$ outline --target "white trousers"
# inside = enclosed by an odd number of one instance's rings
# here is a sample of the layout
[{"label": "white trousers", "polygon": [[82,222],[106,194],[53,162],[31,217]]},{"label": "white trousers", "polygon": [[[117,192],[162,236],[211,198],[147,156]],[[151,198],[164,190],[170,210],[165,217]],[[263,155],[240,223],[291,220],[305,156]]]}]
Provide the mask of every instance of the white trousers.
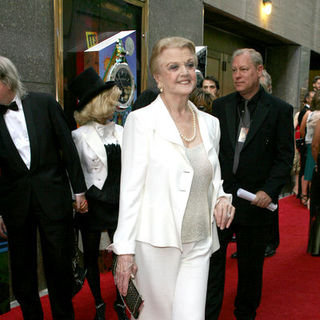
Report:
[{"label": "white trousers", "polygon": [[138,320],[204,320],[205,316],[205,309],[207,282],[208,275],[211,241],[211,237],[205,240],[183,245],[183,252],[176,248],[168,247],[163,248],[159,247],[155,247],[149,244],[141,242],[137,242],[135,259],[138,266],[138,271],[136,277],[137,286],[145,302]]}]

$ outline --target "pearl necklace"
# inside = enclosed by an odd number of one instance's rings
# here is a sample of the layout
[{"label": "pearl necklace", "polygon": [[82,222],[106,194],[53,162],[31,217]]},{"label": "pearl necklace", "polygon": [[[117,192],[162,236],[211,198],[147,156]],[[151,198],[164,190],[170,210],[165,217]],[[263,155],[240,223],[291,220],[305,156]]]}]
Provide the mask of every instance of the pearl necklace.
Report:
[{"label": "pearl necklace", "polygon": [[192,114],[193,124],[193,135],[189,138],[182,134],[178,128],[178,132],[179,132],[181,138],[187,142],[192,142],[196,137],[197,132],[196,127],[196,118],[195,113],[192,107],[188,104],[188,106]]},{"label": "pearl necklace", "polygon": [[[189,138],[182,134],[177,126],[176,124],[176,126],[180,136],[184,141],[188,142],[192,142],[196,137],[197,132],[196,127],[196,116],[194,111],[192,107],[188,104],[188,106],[192,114],[193,128],[193,135]],[[169,104],[167,102],[164,96],[162,96],[164,102],[167,107],[168,111],[170,110]]]}]

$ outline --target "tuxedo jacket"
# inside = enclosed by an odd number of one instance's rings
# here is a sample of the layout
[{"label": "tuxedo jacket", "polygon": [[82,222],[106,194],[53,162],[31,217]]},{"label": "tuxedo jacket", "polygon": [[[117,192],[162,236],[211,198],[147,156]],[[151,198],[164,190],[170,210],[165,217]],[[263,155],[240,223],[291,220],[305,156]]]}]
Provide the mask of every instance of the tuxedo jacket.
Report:
[{"label": "tuxedo jacket", "polygon": [[[125,124],[122,145],[122,166],[120,196],[120,205],[118,225],[114,238],[113,249],[117,254],[134,254],[136,241],[144,242],[158,247],[173,247],[182,249],[181,236],[182,223],[189,196],[194,171],[186,154],[184,145],[174,122],[160,96],[148,106],[130,113]],[[196,113],[204,147],[213,170],[213,176],[208,192],[208,199],[212,225],[211,230],[212,237],[211,248],[212,252],[219,248],[219,243],[216,224],[213,216],[213,212],[217,198],[224,196],[231,200],[231,196],[223,192],[218,156],[220,133],[218,120],[210,115],[198,110],[193,104],[189,102]]]},{"label": "tuxedo jacket", "polygon": [[[86,183],[88,189],[93,185],[101,190],[107,178],[108,172],[108,161],[105,147],[94,126],[94,122],[90,122],[82,126],[72,132],[72,136],[79,154],[80,159]],[[123,127],[114,123],[110,123],[104,127],[107,134],[106,143],[114,143],[115,138],[121,147],[122,139]],[[109,137],[111,136],[112,140]]]},{"label": "tuxedo jacket", "polygon": [[30,198],[32,193],[37,199],[43,212],[52,220],[62,219],[72,212],[72,200],[69,179],[74,193],[81,193],[86,191],[86,187],[77,151],[67,125],[62,109],[52,96],[40,93],[29,93],[22,101],[23,110],[25,116],[31,151],[31,165],[29,170],[21,157],[12,140],[2,115],[0,115],[0,166],[1,170],[0,185],[0,195],[1,213],[7,225],[20,225],[25,221],[30,205]]},{"label": "tuxedo jacket", "polygon": [[238,168],[234,175],[232,171],[236,144],[236,133],[239,127],[236,123],[237,111],[237,93],[233,93],[218,99],[213,102],[213,115],[219,119],[221,131],[220,150],[219,158],[220,160],[224,190],[233,194],[233,203],[236,208],[236,212],[234,222],[243,225],[264,225],[272,223],[272,215],[276,213],[251,205],[249,201],[238,198],[236,195],[238,188],[242,188],[251,192],[255,193],[260,190],[265,191],[271,198],[274,203],[278,202],[279,193],[289,177],[294,155],[294,136],[292,108],[289,104],[267,93],[261,89],[261,95],[251,121],[250,128],[245,142],[241,151]]}]

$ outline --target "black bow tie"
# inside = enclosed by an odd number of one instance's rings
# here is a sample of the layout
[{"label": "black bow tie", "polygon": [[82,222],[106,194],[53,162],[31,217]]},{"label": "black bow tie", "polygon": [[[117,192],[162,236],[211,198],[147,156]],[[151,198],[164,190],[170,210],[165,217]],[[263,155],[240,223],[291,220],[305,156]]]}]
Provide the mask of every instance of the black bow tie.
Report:
[{"label": "black bow tie", "polygon": [[4,105],[0,104],[0,112],[1,114],[5,114],[6,113],[8,109],[15,111],[18,111],[18,107],[15,101],[14,101],[8,105]]}]

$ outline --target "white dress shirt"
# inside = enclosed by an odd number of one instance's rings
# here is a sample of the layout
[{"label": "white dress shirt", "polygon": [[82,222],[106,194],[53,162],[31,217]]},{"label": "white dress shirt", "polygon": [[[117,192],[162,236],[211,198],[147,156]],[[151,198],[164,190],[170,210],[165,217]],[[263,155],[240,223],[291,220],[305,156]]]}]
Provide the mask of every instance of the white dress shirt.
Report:
[{"label": "white dress shirt", "polygon": [[115,127],[115,123],[111,121],[106,123],[107,124],[98,124],[100,123],[94,121],[93,124],[93,126],[96,130],[101,140],[104,145],[111,144],[119,144],[118,137],[116,136]]},{"label": "white dress shirt", "polygon": [[12,102],[15,101],[18,107],[18,111],[9,110],[5,113],[3,117],[10,135],[22,159],[26,165],[29,170],[31,163],[31,158],[30,143],[27,129],[26,122],[21,100],[17,95]]}]

